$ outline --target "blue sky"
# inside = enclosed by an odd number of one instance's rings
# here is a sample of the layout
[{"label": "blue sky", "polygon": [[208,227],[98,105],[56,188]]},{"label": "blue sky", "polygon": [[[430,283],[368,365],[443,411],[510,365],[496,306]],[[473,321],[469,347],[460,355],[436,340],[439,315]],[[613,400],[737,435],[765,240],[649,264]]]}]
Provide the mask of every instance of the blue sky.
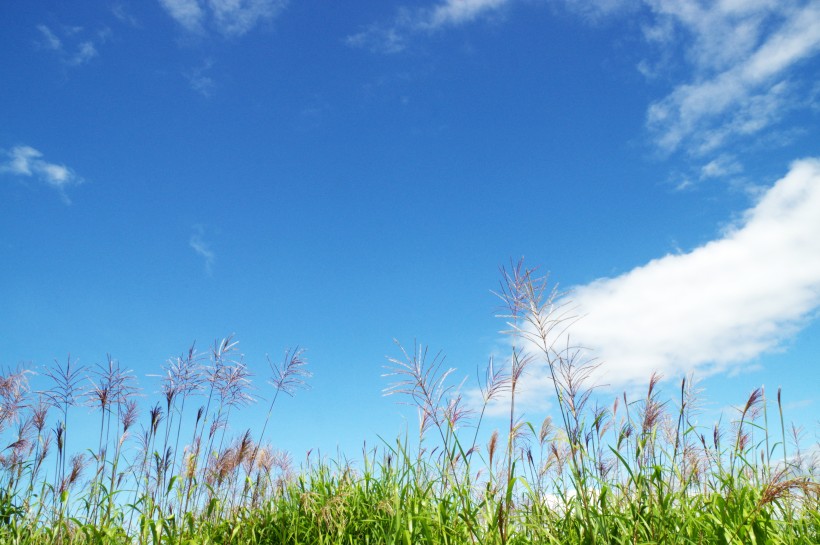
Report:
[{"label": "blue sky", "polygon": [[[820,289],[820,5],[810,1],[457,0],[341,3],[267,0],[162,0],[155,2],[5,2],[0,9],[0,319],[4,367],[25,364],[35,371],[69,355],[90,366],[111,355],[137,374],[149,400],[159,388],[151,375],[169,358],[234,333],[264,398],[267,354],[277,360],[287,347],[304,346],[313,373],[312,389],[280,404],[271,438],[297,454],[313,447],[355,451],[364,439],[396,436],[413,415],[383,396],[385,356],[398,356],[392,338],[411,348],[415,340],[447,354],[449,364],[470,377],[492,355],[506,352],[497,299],[498,267],[521,257],[572,292],[581,319],[571,333],[601,359],[604,397],[643,386],[654,369],[664,373],[669,391],[690,370],[704,379],[708,426],[723,407],[742,404],[752,388],[782,386],[793,417],[816,441]],[[538,422],[551,403],[544,376],[535,369],[521,407]],[[245,410],[237,431],[262,421],[262,405]]]}]

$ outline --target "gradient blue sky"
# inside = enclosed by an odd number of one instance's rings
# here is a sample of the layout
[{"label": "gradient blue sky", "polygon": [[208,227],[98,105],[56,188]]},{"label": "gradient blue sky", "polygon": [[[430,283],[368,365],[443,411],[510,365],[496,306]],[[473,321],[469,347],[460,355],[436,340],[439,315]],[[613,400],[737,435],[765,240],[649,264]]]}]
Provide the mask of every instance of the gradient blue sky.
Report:
[{"label": "gradient blue sky", "polygon": [[[443,352],[462,376],[506,349],[495,295],[499,266],[521,256],[574,293],[582,319],[573,333],[603,361],[604,397],[644,385],[653,369],[664,373],[670,394],[683,374],[693,370],[705,380],[709,426],[720,408],[742,404],[753,387],[782,385],[790,414],[816,441],[820,335],[820,3],[800,0],[555,0],[461,0],[329,2],[270,0],[113,1],[109,2],[5,2],[0,5],[0,364],[11,368],[22,362],[36,371],[70,354],[86,365],[104,361],[107,352],[138,375],[149,400],[159,387],[149,375],[196,340],[201,349],[234,332],[263,397],[267,353],[277,360],[287,347],[303,346],[313,371],[312,390],[280,403],[271,438],[297,455],[312,447],[355,451],[364,439],[396,436],[413,414],[382,395],[385,356],[398,356],[393,337],[411,348],[415,340]],[[527,417],[540,422],[550,401],[544,378],[535,371],[524,399]],[[251,407],[235,431],[262,421]]]}]

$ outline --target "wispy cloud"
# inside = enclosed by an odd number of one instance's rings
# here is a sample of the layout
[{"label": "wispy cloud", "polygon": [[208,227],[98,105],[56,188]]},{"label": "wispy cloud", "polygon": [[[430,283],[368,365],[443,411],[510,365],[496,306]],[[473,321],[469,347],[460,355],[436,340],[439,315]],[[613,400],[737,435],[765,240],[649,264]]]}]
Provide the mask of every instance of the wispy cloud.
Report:
[{"label": "wispy cloud", "polygon": [[[690,80],[679,84],[665,97],[652,103],[647,112],[647,125],[660,149],[668,153],[681,149],[697,157],[710,154],[743,137],[753,136],[771,128],[795,107],[805,106],[816,76],[809,74],[799,75],[796,70],[802,63],[820,52],[820,3],[791,0],[724,1],[704,4],[694,0],[665,1],[647,0],[655,18],[644,34],[662,48],[684,48],[686,61],[692,70]],[[642,65],[649,72],[648,64]]]},{"label": "wispy cloud", "polygon": [[240,36],[250,31],[261,22],[275,18],[284,8],[287,4],[287,0],[159,0],[162,6],[170,16],[180,24],[186,31],[200,34],[204,33],[207,25],[211,23],[217,31],[227,37],[233,37]]},{"label": "wispy cloud", "polygon": [[346,38],[346,43],[353,47],[360,47],[382,53],[396,53],[406,48],[413,35],[431,33],[475,22],[484,19],[496,18],[503,13],[505,9],[514,4],[523,4],[562,5],[590,22],[596,22],[604,19],[614,13],[621,13],[633,11],[641,5],[641,1],[629,0],[564,0],[560,2],[548,2],[544,0],[429,0],[426,6],[401,6],[392,20],[382,23],[372,23]]},{"label": "wispy cloud", "polygon": [[385,24],[373,23],[346,38],[346,43],[353,47],[362,47],[375,52],[395,53],[405,49],[410,36],[422,32],[434,32],[445,28],[466,24],[499,12],[504,7],[516,0],[442,0],[424,8],[400,8],[392,22]]},{"label": "wispy cloud", "polygon": [[[650,48],[635,68],[655,84],[671,83],[669,92],[648,104],[645,122],[651,145],[664,156],[682,153],[691,164],[691,172],[680,186],[687,187],[707,178],[734,177],[742,166],[739,146],[751,149],[763,146],[784,145],[799,131],[799,127],[785,125],[784,120],[797,110],[818,110],[817,70],[802,70],[820,51],[820,4],[813,0],[642,0],[635,2],[616,0],[564,0],[564,5],[590,19],[601,21],[632,13],[641,26],[643,39]],[[729,149],[734,151],[733,165],[728,169],[724,159]]]},{"label": "wispy cloud", "polygon": [[286,6],[286,0],[209,0],[209,4],[217,29],[223,34],[229,36],[241,36],[256,26],[259,22],[272,19]]},{"label": "wispy cloud", "polygon": [[[794,133],[794,127],[782,127],[785,116],[800,109],[820,110],[816,71],[799,71],[820,52],[820,3],[813,0],[615,0],[563,0],[549,5],[562,7],[583,19],[598,24],[628,16],[639,24],[641,37],[650,48],[636,68],[657,85],[665,80],[671,84],[670,90],[647,105],[646,128],[653,147],[666,155],[682,151],[693,164],[690,180],[718,177],[714,162],[735,144],[762,145],[762,141],[775,142]],[[391,20],[369,24],[345,39],[348,45],[382,53],[399,53],[416,37],[503,14],[508,7],[524,3],[519,0],[431,0],[422,7],[407,5],[399,9]],[[734,162],[743,167],[738,153]],[[529,2],[547,7],[548,2]],[[736,169],[729,169],[726,175],[733,176]]]},{"label": "wispy cloud", "polygon": [[202,225],[197,224],[193,226],[193,232],[189,240],[189,245],[194,251],[197,254],[203,258],[205,263],[205,268],[208,275],[212,274],[213,265],[216,257],[209,244],[204,238],[205,231]]},{"label": "wispy cloud", "polygon": [[190,32],[202,32],[205,13],[198,0],[159,0],[160,4],[172,18],[186,30]]},{"label": "wispy cloud", "polygon": [[98,56],[98,52],[93,42],[89,41],[86,41],[79,44],[75,53],[68,59],[68,63],[73,66],[84,64],[88,62],[95,57]]},{"label": "wispy cloud", "polygon": [[131,12],[128,6],[122,2],[116,2],[111,8],[111,12],[117,20],[128,25],[136,28],[140,28],[140,22]]},{"label": "wispy cloud", "polygon": [[110,29],[105,29],[95,33],[89,39],[82,39],[81,36],[87,36],[82,27],[73,27],[56,32],[46,25],[41,24],[36,27],[40,34],[40,38],[37,43],[43,49],[54,51],[66,66],[78,66],[86,64],[99,55],[97,45],[107,40],[110,34]]},{"label": "wispy cloud", "polygon": [[594,23],[602,22],[614,14],[620,14],[637,10],[641,7],[641,0],[563,0],[563,4],[567,7],[569,11],[576,13],[588,21]]},{"label": "wispy cloud", "polygon": [[401,52],[407,47],[406,31],[399,25],[384,25],[376,23],[372,23],[355,34],[350,35],[345,38],[345,42],[348,46],[367,49],[375,53],[382,53],[389,54]]},{"label": "wispy cloud", "polygon": [[512,0],[444,0],[432,8],[419,13],[418,24],[423,28],[437,29],[448,26],[458,25],[470,22],[509,3]]},{"label": "wispy cloud", "polygon": [[37,26],[38,31],[42,34],[42,40],[41,44],[44,48],[52,50],[58,51],[62,50],[62,41],[45,25],[42,24]]},{"label": "wispy cloud", "polygon": [[215,80],[208,74],[213,65],[213,60],[207,59],[203,64],[183,73],[183,76],[187,79],[192,90],[207,98],[211,96],[215,88]]},{"label": "wispy cloud", "polygon": [[68,187],[80,184],[84,181],[71,169],[65,165],[49,162],[43,159],[43,154],[31,146],[17,146],[8,151],[0,150],[0,154],[6,158],[0,165],[0,173],[18,177],[32,178],[58,191],[65,202],[70,203],[66,193]]},{"label": "wispy cloud", "polygon": [[743,167],[732,154],[722,154],[701,167],[700,174],[701,180],[712,178],[722,178],[739,174],[743,171]]}]

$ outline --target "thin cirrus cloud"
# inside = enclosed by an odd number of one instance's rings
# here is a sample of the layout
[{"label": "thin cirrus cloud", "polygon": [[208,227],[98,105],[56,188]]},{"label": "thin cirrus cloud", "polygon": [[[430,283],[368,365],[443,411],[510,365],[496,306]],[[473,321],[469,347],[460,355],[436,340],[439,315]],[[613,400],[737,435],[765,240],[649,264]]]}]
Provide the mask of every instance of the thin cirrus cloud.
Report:
[{"label": "thin cirrus cloud", "polygon": [[212,25],[218,32],[228,37],[236,37],[246,34],[261,22],[275,18],[286,6],[288,0],[159,0],[160,4],[171,17],[188,32],[199,34],[205,34],[207,25]]},{"label": "thin cirrus cloud", "polygon": [[191,89],[206,98],[211,96],[216,86],[214,79],[208,74],[213,66],[213,60],[207,59],[203,64],[183,73],[183,75],[187,80]]},{"label": "thin cirrus cloud", "polygon": [[[348,46],[365,48],[378,53],[394,53],[405,50],[412,35],[434,32],[475,22],[479,20],[498,16],[510,5],[523,2],[519,0],[438,0],[425,7],[400,7],[395,17],[388,23],[373,23],[346,38]],[[634,10],[635,2],[628,0],[562,0],[559,4],[589,20],[596,21],[615,13]],[[531,3],[550,4],[543,0],[537,0]]]},{"label": "thin cirrus cloud", "polygon": [[[797,69],[820,52],[820,6],[817,2],[793,0],[703,3],[693,0],[670,2],[652,0],[647,2],[655,16],[653,24],[645,26],[645,36],[662,50],[683,46],[692,74],[689,81],[677,84],[668,95],[650,105],[647,114],[647,125],[658,147],[667,153],[682,149],[695,156],[711,154],[740,138],[756,136],[776,125],[786,114],[797,108],[810,106],[817,73],[806,72],[799,74]],[[657,71],[650,64],[644,63],[639,67],[648,74]],[[681,34],[690,37],[678,39]]]},{"label": "thin cirrus cloud", "polygon": [[[816,316],[820,307],[820,199],[820,158],[796,161],[785,176],[764,193],[756,204],[747,210],[740,221],[718,238],[687,253],[663,256],[616,277],[600,279],[571,289],[568,297],[562,301],[578,317],[566,331],[549,340],[555,346],[584,346],[586,355],[600,365],[591,376],[591,383],[608,390],[634,390],[645,385],[654,371],[670,379],[694,373],[696,378],[754,368],[760,355],[778,350]],[[547,365],[536,360],[515,401],[525,410],[543,409],[549,405],[552,388]],[[502,414],[508,407],[502,398],[489,407],[490,414]],[[467,394],[475,403],[480,397],[478,391]],[[532,353],[538,354],[537,347],[528,347]]]},{"label": "thin cirrus cloud", "polygon": [[349,46],[365,48],[375,52],[388,53],[395,53],[405,49],[409,35],[421,32],[431,32],[472,22],[480,18],[496,12],[515,0],[442,0],[429,7],[412,9],[402,7],[393,21],[388,24],[376,23],[369,25],[360,31],[347,37],[346,42]]},{"label": "thin cirrus cloud", "polygon": [[50,162],[45,160],[41,152],[31,146],[17,146],[8,151],[0,151],[5,156],[5,160],[0,165],[0,173],[23,178],[32,178],[58,191],[63,199],[68,203],[70,202],[65,191],[70,187],[82,183],[83,179],[76,174],[72,169],[64,165]]},{"label": "thin cirrus cloud", "polygon": [[[645,124],[652,146],[664,154],[682,151],[699,164],[694,171],[706,169],[706,175],[714,177],[715,169],[708,165],[725,153],[726,148],[742,141],[748,143],[785,141],[791,132],[778,126],[787,115],[801,109],[817,108],[818,86],[816,69],[801,70],[820,52],[820,3],[813,0],[723,0],[712,2],[697,0],[564,0],[557,3],[584,20],[598,23],[615,22],[627,15],[638,24],[648,49],[636,68],[650,80],[669,78],[670,90],[647,105]],[[391,21],[372,23],[346,38],[347,45],[382,53],[396,53],[406,49],[415,36],[467,24],[501,13],[519,0],[439,0],[422,7],[401,7]],[[736,175],[738,169],[733,167],[727,176]],[[534,2],[545,7],[548,2]]]},{"label": "thin cirrus cloud", "polygon": [[506,4],[511,0],[445,0],[427,11],[422,13],[418,21],[420,27],[433,29],[470,22],[489,12],[497,10]]},{"label": "thin cirrus cloud", "polygon": [[108,39],[110,33],[107,29],[94,34],[91,39],[77,39],[83,35],[83,27],[70,28],[62,32],[62,39],[56,32],[46,25],[41,24],[36,27],[40,35],[39,46],[56,53],[66,66],[78,66],[86,64],[99,55],[97,44]]},{"label": "thin cirrus cloud", "polygon": [[189,245],[194,251],[198,255],[203,258],[206,272],[210,275],[213,271],[213,267],[216,257],[208,242],[204,239],[205,231],[203,225],[194,225],[192,234],[189,240]]}]

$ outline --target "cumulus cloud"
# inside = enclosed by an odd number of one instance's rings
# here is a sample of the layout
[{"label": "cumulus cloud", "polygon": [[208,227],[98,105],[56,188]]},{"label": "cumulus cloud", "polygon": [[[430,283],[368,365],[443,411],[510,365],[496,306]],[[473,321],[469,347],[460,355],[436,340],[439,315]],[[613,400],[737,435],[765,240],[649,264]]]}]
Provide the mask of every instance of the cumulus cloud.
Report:
[{"label": "cumulus cloud", "polygon": [[[591,377],[594,384],[613,390],[643,388],[654,371],[668,378],[680,378],[694,372],[696,378],[757,368],[760,355],[778,350],[818,314],[820,307],[820,198],[820,158],[795,161],[786,175],[761,195],[756,204],[745,212],[742,218],[718,238],[688,252],[664,256],[616,277],[604,278],[571,289],[568,297],[557,302],[567,308],[567,316],[577,316],[568,328],[548,339],[555,347],[578,346],[586,348],[586,358],[599,365]],[[524,410],[548,408],[553,390],[547,365],[542,361],[534,361],[515,401]],[[500,399],[489,407],[489,414],[498,415],[509,410],[508,400]],[[478,391],[467,394],[473,404],[481,400]],[[539,349],[531,346],[531,352],[537,354]]]},{"label": "cumulus cloud", "polygon": [[421,32],[433,32],[446,28],[465,24],[498,12],[516,0],[441,0],[433,5],[423,8],[400,8],[393,21],[388,24],[372,24],[346,38],[346,43],[353,47],[363,47],[375,52],[394,53],[404,50],[409,36]]},{"label": "cumulus cloud", "polygon": [[17,146],[8,151],[0,151],[6,160],[0,164],[0,173],[20,177],[33,178],[58,191],[66,202],[70,202],[65,191],[69,187],[84,182],[74,171],[65,165],[49,162],[43,159],[43,154],[31,146]]},{"label": "cumulus cloud", "polygon": [[287,4],[287,0],[159,0],[162,6],[170,16],[187,31],[195,33],[201,33],[205,31],[206,22],[210,22],[221,34],[231,37],[240,36],[246,33],[263,21],[274,19]]},{"label": "cumulus cloud", "polygon": [[189,240],[189,245],[194,251],[198,255],[204,259],[206,272],[210,275],[216,258],[215,254],[210,247],[209,243],[204,240],[204,227],[201,225],[194,225],[194,231]]},{"label": "cumulus cloud", "polygon": [[744,214],[743,219],[720,238],[686,253],[662,257],[617,277],[602,279],[573,289],[573,300],[583,317],[573,327],[572,334],[579,343],[592,348],[603,362],[599,379],[616,386],[647,380],[654,370],[669,376],[681,376],[691,371],[704,375],[723,372],[747,365],[764,352],[775,349],[798,331],[820,306],[820,199],[820,159],[811,159],[795,162],[787,175],[762,195],[758,203]]}]

